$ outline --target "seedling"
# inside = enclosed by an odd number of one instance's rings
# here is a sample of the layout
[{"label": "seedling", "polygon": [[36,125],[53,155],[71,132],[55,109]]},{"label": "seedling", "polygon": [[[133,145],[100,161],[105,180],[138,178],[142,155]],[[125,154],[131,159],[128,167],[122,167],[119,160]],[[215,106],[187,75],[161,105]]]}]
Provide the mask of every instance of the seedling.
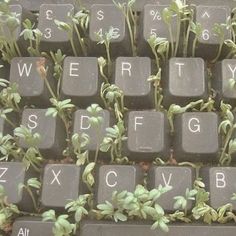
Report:
[{"label": "seedling", "polygon": [[95,162],[92,162],[88,164],[85,168],[82,175],[82,179],[83,181],[87,186],[91,193],[93,192],[93,186],[95,182],[93,174],[94,169],[96,164]]},{"label": "seedling", "polygon": [[104,72],[104,68],[107,66],[107,62],[103,57],[99,57],[98,60],[99,70],[102,77],[105,81],[106,85],[107,84],[109,83],[109,79],[108,78],[105,74]]},{"label": "seedling", "polygon": [[40,42],[43,34],[42,33],[38,28],[35,28],[35,25],[28,19],[26,19],[23,23],[24,29],[21,33],[20,35],[22,36],[23,35],[25,41],[29,40],[29,46],[27,49],[27,50],[29,53],[29,55],[33,57],[33,56],[40,57],[41,54],[39,48]]},{"label": "seedling", "polygon": [[16,126],[7,116],[9,115],[6,115],[12,113],[13,109],[9,108],[7,110],[7,108],[3,110],[0,110],[0,118],[4,119],[12,128],[16,128]]},{"label": "seedling", "polygon": [[56,214],[54,210],[48,210],[42,214],[42,220],[45,221],[50,221],[54,222],[53,233],[54,236],[68,236],[72,234],[70,233],[75,233],[76,229],[76,225],[69,222],[68,219],[69,216],[65,214],[64,215],[60,215],[57,217],[56,218]]},{"label": "seedling", "polygon": [[160,85],[161,79],[161,68],[159,68],[159,70],[156,75],[153,75],[148,78],[148,81],[152,83],[153,83],[154,89],[154,95],[155,107],[156,111],[160,111],[162,107],[161,104],[163,99],[162,90]]},{"label": "seedling", "polygon": [[124,123],[123,121],[119,121],[117,124],[112,127],[107,128],[106,131],[107,132],[100,146],[100,151],[105,152],[106,152],[110,151],[111,159],[111,163],[119,163],[128,162],[128,158],[122,156],[122,145],[125,140],[127,140],[127,138],[125,135],[125,130]]},{"label": "seedling", "polygon": [[225,57],[228,58],[235,58],[236,54],[236,43],[233,41],[229,39],[228,39],[224,41],[224,44],[229,48],[229,52],[227,56]]},{"label": "seedling", "polygon": [[37,212],[39,211],[39,207],[35,198],[35,195],[32,190],[33,189],[39,190],[41,186],[41,183],[36,179],[38,178],[30,178],[32,179],[28,179],[27,184],[25,185],[21,183],[20,185],[19,183],[18,190],[20,192],[24,190],[22,189],[25,189],[29,195],[33,203],[35,211]]},{"label": "seedling", "polygon": [[117,2],[113,0],[113,3],[120,9],[124,16],[126,20],[126,22],[129,32],[131,44],[132,52],[133,56],[136,56],[137,52],[136,46],[135,44],[135,40],[136,36],[137,28],[136,14],[134,13],[133,6],[135,4],[136,0],[127,0],[127,3],[117,3]]},{"label": "seedling", "polygon": [[196,50],[198,41],[200,40],[203,30],[201,24],[199,23],[194,23],[192,20],[190,23],[190,31],[194,33],[194,38],[192,46],[192,57],[195,57]]}]

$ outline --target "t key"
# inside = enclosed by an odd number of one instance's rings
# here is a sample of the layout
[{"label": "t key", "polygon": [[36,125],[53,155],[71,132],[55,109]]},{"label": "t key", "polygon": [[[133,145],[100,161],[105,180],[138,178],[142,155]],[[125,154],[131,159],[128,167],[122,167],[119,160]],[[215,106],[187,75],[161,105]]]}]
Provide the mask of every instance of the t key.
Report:
[{"label": "t key", "polygon": [[40,8],[39,14],[38,25],[39,30],[43,33],[43,36],[41,42],[41,49],[47,51],[56,50],[59,48],[63,49],[64,54],[65,53],[71,52],[70,39],[66,31],[60,30],[54,21],[57,20],[64,22],[71,25],[71,21],[68,15],[74,12],[74,8],[73,5],[69,4],[42,4]]},{"label": "t key", "polygon": [[236,168],[234,167],[206,167],[200,170],[200,177],[203,178],[203,182],[204,182],[207,188],[207,191],[211,192],[210,193],[210,202],[209,202],[212,207],[216,209],[226,204],[231,203],[233,206],[233,210],[236,210],[236,202],[232,200],[231,199],[234,193],[236,193],[236,185],[234,180],[236,175]]},{"label": "t key", "polygon": [[[173,211],[174,209],[174,201],[175,203],[174,197],[177,196],[184,196],[187,188],[191,190],[193,186],[193,183],[195,179],[195,174],[193,169],[189,167],[158,167],[154,166],[149,170],[148,175],[148,183],[149,189],[152,189],[157,188],[160,184],[163,186],[170,186],[173,188],[168,192],[166,193],[158,199],[158,204],[159,204],[167,211]],[[192,202],[188,204],[188,209],[189,211],[192,207]]]},{"label": "t key", "polygon": [[199,161],[199,160],[207,162],[214,160],[216,162],[220,146],[219,142],[220,144],[218,133],[218,114],[211,112],[203,113],[205,112],[188,112],[176,116],[174,123],[175,127],[174,142],[174,149],[175,155],[178,161],[188,160]]},{"label": "t key", "polygon": [[130,157],[135,160],[151,160],[157,157],[157,155],[166,157],[168,152],[169,143],[168,136],[168,127],[167,120],[163,112],[149,111],[131,111],[128,115],[128,136],[127,147]]},{"label": "t key", "polygon": [[66,204],[73,200],[77,199],[78,195],[82,194],[81,191],[81,170],[79,166],[68,164],[48,164],[44,169],[41,202],[46,207],[51,207],[64,208]]},{"label": "t key", "polygon": [[90,46],[90,53],[93,55],[100,56],[105,54],[105,50],[104,45],[100,45],[96,44],[100,41],[99,36],[104,38],[107,32],[108,33],[112,27],[114,36],[110,41],[110,45],[111,47],[110,51],[113,56],[126,55],[130,50],[130,44],[126,42],[128,41],[128,36],[125,22],[125,18],[123,14],[120,9],[113,4],[95,4],[91,6],[91,15],[89,31],[89,37],[91,41]]},{"label": "t key", "polygon": [[[40,141],[39,142],[38,147],[44,156],[45,158],[52,159],[61,158],[63,150],[65,149],[65,133],[63,125],[58,117],[45,116],[47,109],[24,109],[22,116],[22,120],[21,124],[26,127],[34,133],[39,133],[40,137]],[[20,137],[20,147],[27,148],[28,146],[24,140]]]},{"label": "t key", "polygon": [[129,108],[138,108],[136,109],[145,108],[153,108],[153,96],[150,82],[148,82],[148,78],[151,74],[151,62],[150,58],[144,57],[120,57],[116,59],[115,79],[115,83],[124,93],[125,101],[125,105]]},{"label": "t key", "polygon": [[121,192],[126,190],[127,191],[133,192],[135,190],[136,186],[142,182],[142,178],[143,176],[142,171],[139,166],[111,165],[104,165],[99,168],[98,173],[98,181],[96,187],[96,203],[99,204],[103,203],[106,201],[111,201],[112,193],[115,191]]},{"label": "t key", "polygon": [[[227,20],[231,15],[231,12],[229,7],[225,6],[206,6],[200,5],[196,7],[196,23],[200,24],[203,30],[202,31],[201,37],[199,39],[199,44],[197,50],[197,55],[202,57],[206,59],[212,59],[216,57],[217,52],[220,42],[221,39],[216,34],[214,30],[215,23],[216,24],[226,24]],[[226,29],[226,25],[224,28],[224,39],[231,39],[231,33],[229,29]]]},{"label": "t key", "polygon": [[51,96],[46,86],[44,78],[42,78],[38,71],[37,66],[38,68],[38,63],[42,64],[47,71],[47,78],[49,83],[52,88],[55,88],[54,79],[53,79],[51,63],[45,58],[39,57],[17,57],[12,59],[11,63],[10,76],[10,83],[18,83],[18,90],[23,100],[23,103],[30,105],[31,104],[37,105],[43,107],[41,106],[49,105],[49,99]]},{"label": "t key", "polygon": [[98,73],[98,65],[97,58],[91,57],[67,57],[64,61],[64,67],[63,72],[62,85],[61,90],[64,97],[72,99],[73,103],[77,105],[82,108],[85,108],[90,105],[92,100],[95,104],[100,102],[99,93],[100,95],[100,79]]},{"label": "t key", "polygon": [[1,162],[0,165],[0,183],[4,188],[7,198],[8,203],[16,204],[20,209],[31,211],[33,210],[33,204],[31,199],[28,193],[23,189],[22,188],[19,192],[19,185],[22,184],[27,184],[27,180],[30,178],[35,177],[30,171],[26,171],[26,169],[22,162]]},{"label": "t key", "polygon": [[206,75],[205,70],[205,64],[202,58],[171,58],[167,67],[166,68],[163,81],[164,85],[164,91],[163,89],[164,97],[164,103],[167,107],[174,103],[183,106],[187,105],[189,102],[194,101],[201,99],[206,99],[208,91]]}]

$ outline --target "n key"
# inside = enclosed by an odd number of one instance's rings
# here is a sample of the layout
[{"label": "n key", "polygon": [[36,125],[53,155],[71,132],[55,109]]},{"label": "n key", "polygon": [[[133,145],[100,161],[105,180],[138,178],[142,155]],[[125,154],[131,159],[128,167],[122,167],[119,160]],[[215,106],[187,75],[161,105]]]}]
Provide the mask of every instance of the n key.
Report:
[{"label": "n key", "polygon": [[80,167],[70,164],[47,164],[44,170],[41,201],[44,207],[49,207],[60,208],[64,208],[66,204],[73,200],[76,200],[79,195],[82,194],[81,190],[81,171]]},{"label": "n key", "polygon": [[184,161],[188,160],[197,161],[202,161],[206,162],[211,161],[217,161],[218,154],[220,146],[220,140],[218,134],[218,115],[213,112],[188,112],[176,116],[174,123],[175,127],[174,144],[174,153],[178,161]]},{"label": "n key", "polygon": [[52,89],[56,88],[55,87],[54,81],[52,73],[51,64],[46,58],[38,57],[32,57],[34,58],[26,57],[17,57],[12,59],[11,63],[10,76],[10,82],[18,84],[18,90],[22,98],[24,104],[29,104],[27,105],[33,104],[41,107],[49,105],[49,99],[52,95],[50,94],[45,82],[45,78],[38,72],[38,68],[39,64],[44,67],[47,72],[47,79]]},{"label": "n key", "polygon": [[[65,149],[65,132],[62,124],[58,117],[45,116],[47,109],[26,109],[23,111],[21,124],[29,129],[33,133],[37,133],[40,135],[40,139],[38,145],[39,150],[41,151],[45,158],[52,159],[61,158],[63,150]],[[28,148],[28,145],[24,139],[20,137],[20,146],[24,148]]]},{"label": "n key", "polygon": [[211,60],[215,58],[217,54],[217,51],[221,42],[220,41],[222,40],[219,35],[217,35],[214,29],[215,26],[216,28],[216,24],[222,28],[223,28],[223,34],[224,40],[229,39],[231,39],[231,34],[230,29],[228,29],[224,26],[222,25],[227,23],[227,19],[231,16],[231,12],[229,7],[225,6],[206,6],[200,5],[196,7],[196,23],[200,24],[202,28],[202,32],[200,37],[198,40],[197,55],[206,59],[211,59]]},{"label": "n key", "polygon": [[100,45],[96,44],[100,41],[100,38],[105,38],[106,34],[113,28],[113,38],[110,39],[111,51],[112,56],[126,55],[130,50],[130,46],[125,22],[125,18],[123,14],[120,9],[113,4],[94,4],[91,8],[91,15],[89,31],[89,39],[91,40],[90,47],[90,52],[92,55],[96,55],[100,56],[105,54],[105,50],[104,45]]}]

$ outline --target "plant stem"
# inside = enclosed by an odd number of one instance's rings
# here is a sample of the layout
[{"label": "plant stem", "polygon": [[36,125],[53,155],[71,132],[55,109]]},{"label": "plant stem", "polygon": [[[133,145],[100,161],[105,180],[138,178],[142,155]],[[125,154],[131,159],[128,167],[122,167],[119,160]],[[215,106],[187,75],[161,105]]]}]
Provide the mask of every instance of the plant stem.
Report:
[{"label": "plant stem", "polygon": [[70,37],[70,42],[73,52],[74,56],[76,56],[77,58],[78,55],[74,44],[73,39],[74,38]]},{"label": "plant stem", "polygon": [[38,211],[38,207],[35,199],[33,193],[30,188],[31,187],[25,186],[24,186],[30,196],[32,200],[33,204],[35,210]]},{"label": "plant stem", "polygon": [[98,139],[97,137],[98,142],[97,143],[95,155],[94,162],[97,163],[99,151],[100,144],[101,132],[101,127],[99,127],[101,126],[97,127],[97,132],[98,136],[97,134]]},{"label": "plant stem", "polygon": [[171,49],[171,55],[173,58],[174,54],[174,42],[172,29],[170,24],[168,24],[168,29],[170,37]]},{"label": "plant stem", "polygon": [[176,42],[175,47],[174,56],[178,56],[177,55],[179,44],[180,37],[181,25],[181,17],[179,13],[177,16],[177,29]]},{"label": "plant stem", "polygon": [[84,56],[87,56],[87,52],[86,48],[82,39],[79,31],[76,24],[74,22],[73,24],[77,35],[82,51]]},{"label": "plant stem", "polygon": [[197,45],[198,38],[195,36],[192,46],[192,57],[195,57],[196,47],[196,43]]},{"label": "plant stem", "polygon": [[184,42],[184,49],[183,56],[186,57],[187,57],[188,47],[189,43],[190,29],[190,23],[189,21],[188,26],[185,39]]},{"label": "plant stem", "polygon": [[221,54],[224,42],[221,40],[221,43],[220,43],[218,51],[216,57],[210,62],[212,63],[216,63],[216,62],[219,58]]},{"label": "plant stem", "polygon": [[105,45],[107,57],[107,61],[108,71],[108,76],[110,77],[112,74],[112,68],[111,67],[112,65],[110,53],[110,42],[106,42]]}]

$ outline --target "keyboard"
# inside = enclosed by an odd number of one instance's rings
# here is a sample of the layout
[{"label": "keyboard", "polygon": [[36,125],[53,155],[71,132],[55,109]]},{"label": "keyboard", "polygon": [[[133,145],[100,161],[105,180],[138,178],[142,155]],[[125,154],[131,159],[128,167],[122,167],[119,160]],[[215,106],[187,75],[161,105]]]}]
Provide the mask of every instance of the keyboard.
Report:
[{"label": "keyboard", "polygon": [[234,182],[236,175],[236,124],[235,120],[236,90],[236,0],[95,0],[1,0],[0,5],[0,236],[109,236],[139,236],[143,235],[174,236],[232,236],[236,231],[236,186]]}]

